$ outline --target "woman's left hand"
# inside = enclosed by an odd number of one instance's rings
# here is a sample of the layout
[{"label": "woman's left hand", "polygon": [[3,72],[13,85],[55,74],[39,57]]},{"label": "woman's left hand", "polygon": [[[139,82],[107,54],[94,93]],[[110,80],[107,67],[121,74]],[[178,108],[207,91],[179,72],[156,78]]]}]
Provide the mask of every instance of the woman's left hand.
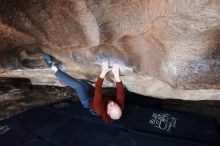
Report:
[{"label": "woman's left hand", "polygon": [[107,73],[113,69],[109,68],[109,66],[108,62],[102,62],[102,71],[100,75],[101,78],[104,78]]}]

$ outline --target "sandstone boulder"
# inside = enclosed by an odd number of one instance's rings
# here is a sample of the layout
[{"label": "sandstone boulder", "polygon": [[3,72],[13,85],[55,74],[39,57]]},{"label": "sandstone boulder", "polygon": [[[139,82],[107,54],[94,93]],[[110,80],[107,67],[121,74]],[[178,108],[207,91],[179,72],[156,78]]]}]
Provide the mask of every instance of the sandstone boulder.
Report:
[{"label": "sandstone boulder", "polygon": [[[101,70],[100,65],[102,61],[109,61],[111,64],[116,63],[120,64],[122,79],[128,90],[145,95],[163,98],[172,98],[192,100],[200,100],[205,99],[216,100],[220,99],[220,2],[219,0],[131,0],[59,0],[55,1],[47,0],[0,0],[0,77],[18,77],[31,79],[33,84],[63,86],[64,84],[55,78],[52,72],[45,65],[43,59],[43,53],[49,53],[65,65],[65,71],[76,78],[83,79],[87,79],[94,82]],[[105,86],[114,86],[113,76],[109,76],[105,82]]]}]

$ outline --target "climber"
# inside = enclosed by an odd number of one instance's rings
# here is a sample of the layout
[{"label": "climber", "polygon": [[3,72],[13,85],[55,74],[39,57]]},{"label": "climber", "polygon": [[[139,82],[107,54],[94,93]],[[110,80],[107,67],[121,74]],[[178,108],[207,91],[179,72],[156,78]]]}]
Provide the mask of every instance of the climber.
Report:
[{"label": "climber", "polygon": [[[85,80],[78,80],[72,77],[60,70],[58,66],[55,64],[54,59],[53,57],[45,53],[44,57],[45,61],[49,68],[50,68],[54,71],[56,76],[60,79],[66,84],[75,90],[78,95],[81,102],[84,108],[86,108],[94,115],[100,116],[104,121],[108,123],[112,123],[114,120],[118,120],[122,115],[122,112],[124,108],[124,97],[125,99],[124,92],[122,82],[120,78],[119,71],[117,64],[114,64],[112,68],[109,68],[108,62],[103,62],[102,65],[102,71],[96,82],[95,88]],[[111,70],[115,78],[116,82],[117,93],[116,98],[111,97],[102,95],[102,86],[104,79],[106,75]]]}]

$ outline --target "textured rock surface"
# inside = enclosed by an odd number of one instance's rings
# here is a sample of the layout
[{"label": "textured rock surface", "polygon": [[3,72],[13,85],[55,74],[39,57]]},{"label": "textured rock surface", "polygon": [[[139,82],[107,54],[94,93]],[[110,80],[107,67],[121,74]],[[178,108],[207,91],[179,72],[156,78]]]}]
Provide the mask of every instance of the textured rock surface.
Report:
[{"label": "textured rock surface", "polygon": [[[220,31],[220,0],[214,0],[118,0],[60,0],[56,1],[44,0],[0,0],[0,77],[15,77],[30,78],[33,84],[50,85],[62,85],[46,67],[43,61],[43,52],[49,53],[66,65],[66,71],[75,77],[95,81],[100,71],[100,65],[103,60],[109,60],[112,65],[115,61],[121,66],[122,79],[128,89],[137,93],[162,98],[175,98],[193,100],[207,99],[220,100],[220,51],[219,47]],[[114,86],[111,75],[104,84],[107,86]]]},{"label": "textured rock surface", "polygon": [[51,103],[58,102],[65,99],[70,99],[70,101],[77,101],[78,98],[73,90],[67,87],[64,88],[51,86],[32,86],[30,80],[26,79],[14,78],[2,78],[0,81],[0,120],[2,120],[10,117],[14,115],[22,112],[32,108],[45,105]]}]

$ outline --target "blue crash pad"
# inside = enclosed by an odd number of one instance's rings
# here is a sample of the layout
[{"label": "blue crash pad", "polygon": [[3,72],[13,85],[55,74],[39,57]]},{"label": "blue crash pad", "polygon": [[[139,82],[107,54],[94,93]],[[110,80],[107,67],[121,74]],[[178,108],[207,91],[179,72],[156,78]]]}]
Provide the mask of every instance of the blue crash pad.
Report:
[{"label": "blue crash pad", "polygon": [[215,120],[211,118],[204,117],[187,114],[165,111],[157,108],[161,103],[152,101],[147,102],[147,98],[143,98],[144,102],[138,100],[141,104],[132,104],[128,102],[126,104],[124,113],[121,119],[111,124],[107,124],[100,119],[100,118],[90,114],[88,110],[82,108],[81,104],[77,102],[72,103],[67,100],[57,103],[33,109],[0,122],[0,145],[4,146],[75,146],[95,145],[98,146],[108,145],[121,146],[123,145],[128,146],[177,146],[220,146],[220,139],[218,126]]}]

